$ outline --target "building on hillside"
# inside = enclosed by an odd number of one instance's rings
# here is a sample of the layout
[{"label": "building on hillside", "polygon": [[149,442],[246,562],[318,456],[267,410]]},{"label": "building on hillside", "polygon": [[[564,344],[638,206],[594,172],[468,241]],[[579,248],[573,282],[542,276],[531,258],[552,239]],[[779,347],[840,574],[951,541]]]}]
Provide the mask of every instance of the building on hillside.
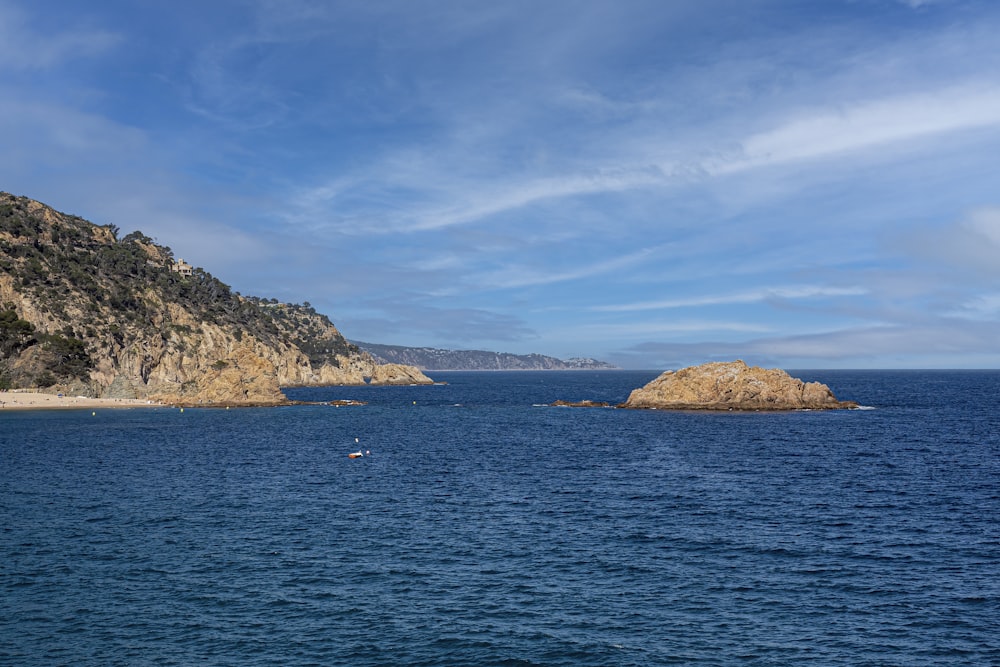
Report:
[{"label": "building on hillside", "polygon": [[182,258],[178,258],[178,260],[172,263],[170,267],[171,271],[178,273],[182,276],[187,277],[192,275],[193,271],[193,266],[185,262]]}]

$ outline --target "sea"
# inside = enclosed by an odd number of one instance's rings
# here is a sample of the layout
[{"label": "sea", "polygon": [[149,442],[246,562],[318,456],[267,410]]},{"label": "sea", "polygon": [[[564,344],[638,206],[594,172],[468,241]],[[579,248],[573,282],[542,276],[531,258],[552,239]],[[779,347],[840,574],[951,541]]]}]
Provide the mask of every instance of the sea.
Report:
[{"label": "sea", "polygon": [[618,402],[657,375],[657,371],[430,372],[436,386],[287,389],[289,398],[320,403],[349,398],[366,404],[229,409],[157,408],[0,412],[0,665],[462,666],[837,665],[847,666],[1000,665],[1000,371],[823,371],[792,371],[797,378],[826,382],[840,399],[860,402],[859,410],[713,413],[550,407],[556,399]]}]

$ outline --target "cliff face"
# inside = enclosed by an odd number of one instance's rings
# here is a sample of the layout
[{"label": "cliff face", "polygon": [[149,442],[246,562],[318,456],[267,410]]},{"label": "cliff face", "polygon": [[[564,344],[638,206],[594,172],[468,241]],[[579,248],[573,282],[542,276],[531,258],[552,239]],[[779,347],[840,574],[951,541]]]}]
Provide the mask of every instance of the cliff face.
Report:
[{"label": "cliff face", "polygon": [[740,360],[732,362],[716,362],[664,373],[643,387],[632,391],[628,399],[621,407],[654,409],[751,410],[840,409],[857,407],[857,403],[838,401],[827,385],[815,382],[805,383],[782,370],[750,367]]},{"label": "cliff face", "polygon": [[281,402],[280,386],[380,383],[432,383],[415,368],[385,367],[344,338],[328,318],[307,306],[240,296],[205,271],[195,268],[188,276],[174,271],[174,253],[136,231],[119,240],[114,226],[100,227],[74,216],[65,215],[35,201],[0,192],[0,387],[35,387],[95,396],[147,398],[172,402]]}]

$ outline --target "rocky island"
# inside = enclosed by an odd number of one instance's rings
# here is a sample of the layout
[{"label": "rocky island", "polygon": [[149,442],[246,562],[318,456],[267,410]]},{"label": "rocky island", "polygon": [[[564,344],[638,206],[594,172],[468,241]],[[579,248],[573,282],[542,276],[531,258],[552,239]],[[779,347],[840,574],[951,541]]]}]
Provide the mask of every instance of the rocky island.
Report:
[{"label": "rocky island", "polygon": [[742,360],[730,362],[714,362],[675,371],[667,371],[643,387],[634,390],[620,407],[636,409],[774,411],[810,409],[817,410],[858,408],[858,404],[851,401],[839,401],[827,385],[816,382],[804,382],[791,376],[783,370],[747,366]]},{"label": "rocky island", "polygon": [[432,380],[413,366],[378,363],[371,355],[347,341],[329,319],[308,305],[240,295],[206,271],[174,257],[173,252],[137,230],[121,238],[115,225],[97,225],[25,197],[0,192],[0,390],[24,388],[69,396],[146,400],[179,405],[267,405],[287,403],[281,386],[387,384],[433,384]]}]

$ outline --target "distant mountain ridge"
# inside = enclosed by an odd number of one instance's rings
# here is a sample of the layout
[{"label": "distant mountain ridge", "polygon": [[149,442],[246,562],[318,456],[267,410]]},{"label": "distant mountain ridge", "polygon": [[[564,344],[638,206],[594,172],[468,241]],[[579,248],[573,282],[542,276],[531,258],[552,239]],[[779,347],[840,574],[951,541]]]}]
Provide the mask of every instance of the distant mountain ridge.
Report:
[{"label": "distant mountain ridge", "polygon": [[572,358],[565,360],[539,354],[531,354],[521,355],[510,353],[479,350],[452,350],[424,347],[410,347],[353,341],[351,342],[383,363],[405,364],[425,371],[438,370],[609,370],[619,368],[611,364],[588,358]]}]

